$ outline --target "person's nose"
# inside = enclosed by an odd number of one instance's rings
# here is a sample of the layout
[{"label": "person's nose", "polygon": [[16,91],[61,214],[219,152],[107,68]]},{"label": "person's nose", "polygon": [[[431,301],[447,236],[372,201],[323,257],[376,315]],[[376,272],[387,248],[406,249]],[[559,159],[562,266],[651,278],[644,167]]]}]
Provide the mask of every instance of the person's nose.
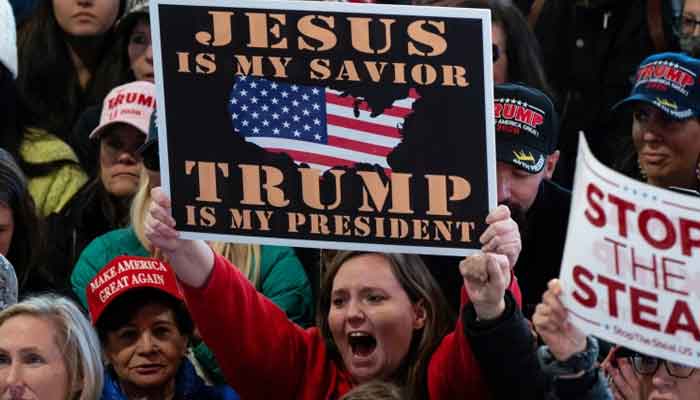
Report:
[{"label": "person's nose", "polygon": [[357,324],[362,322],[365,318],[365,314],[362,306],[359,301],[354,300],[350,300],[348,306],[347,315],[348,321],[352,324]]},{"label": "person's nose", "polygon": [[642,129],[643,129],[642,135],[642,139],[646,142],[656,142],[660,141],[661,137],[658,132],[656,128],[650,124],[646,124]]},{"label": "person's nose", "polygon": [[77,4],[81,7],[90,7],[94,4],[94,0],[77,0]]},{"label": "person's nose", "polygon": [[152,46],[153,45],[149,44],[145,51],[145,53],[146,61],[150,64],[152,64],[153,63]]},{"label": "person's nose", "polygon": [[23,394],[25,386],[23,376],[23,368],[20,363],[14,363],[9,366],[5,372],[4,380],[3,384],[6,388],[5,393],[9,393],[12,398],[21,398]]},{"label": "person's nose", "polygon": [[654,374],[652,378],[652,385],[656,388],[662,389],[664,391],[668,390],[674,383],[675,378],[669,375],[665,365],[659,365],[658,369]]},{"label": "person's nose", "polygon": [[119,151],[118,159],[119,163],[130,165],[136,164],[140,161],[140,157],[137,155],[135,150],[123,149]]},{"label": "person's nose", "polygon": [[149,354],[154,353],[157,349],[157,345],[155,340],[152,335],[148,332],[143,332],[139,338],[137,345],[137,349],[140,354]]},{"label": "person's nose", "polygon": [[656,117],[652,115],[645,121],[640,123],[640,127],[642,136],[642,140],[646,142],[656,142],[661,140],[662,129]]}]

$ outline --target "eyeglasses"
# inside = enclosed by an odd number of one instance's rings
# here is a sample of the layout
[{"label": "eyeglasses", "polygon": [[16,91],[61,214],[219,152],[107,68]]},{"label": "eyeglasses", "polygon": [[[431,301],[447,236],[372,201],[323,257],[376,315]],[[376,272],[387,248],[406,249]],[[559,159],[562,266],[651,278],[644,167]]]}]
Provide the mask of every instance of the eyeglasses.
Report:
[{"label": "eyeglasses", "polygon": [[498,61],[500,57],[500,53],[501,53],[500,49],[497,44],[493,44],[492,47],[492,54],[493,60],[492,60],[494,63]]},{"label": "eyeglasses", "polygon": [[663,363],[666,370],[669,375],[676,378],[685,379],[689,378],[694,372],[695,368],[681,364],[643,355],[636,355],[631,357],[630,357],[633,367],[638,374],[645,375],[654,375],[662,363]]},{"label": "eyeglasses", "polygon": [[693,15],[683,15],[676,18],[676,25],[678,30],[683,33],[689,34],[694,32],[699,24],[700,26],[700,19],[696,19]]}]

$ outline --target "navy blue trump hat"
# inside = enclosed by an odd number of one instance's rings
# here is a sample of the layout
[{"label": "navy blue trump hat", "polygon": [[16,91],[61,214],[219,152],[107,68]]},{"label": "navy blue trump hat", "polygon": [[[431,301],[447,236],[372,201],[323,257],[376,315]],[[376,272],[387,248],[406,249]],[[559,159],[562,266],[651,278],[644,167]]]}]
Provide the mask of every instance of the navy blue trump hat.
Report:
[{"label": "navy blue trump hat", "polygon": [[551,100],[542,92],[536,89],[517,84],[508,83],[496,85],[494,89],[494,105],[497,157],[498,161],[505,162],[529,173],[534,174],[541,172],[545,166],[547,157],[553,153],[556,149],[558,138],[558,115]]},{"label": "navy blue trump hat", "polygon": [[637,70],[635,83],[630,95],[612,107],[615,109],[633,103],[640,102],[652,105],[659,109],[673,119],[685,119],[700,116],[700,85],[698,81],[700,73],[700,60],[691,57],[681,53],[661,53],[649,57],[642,61]]}]

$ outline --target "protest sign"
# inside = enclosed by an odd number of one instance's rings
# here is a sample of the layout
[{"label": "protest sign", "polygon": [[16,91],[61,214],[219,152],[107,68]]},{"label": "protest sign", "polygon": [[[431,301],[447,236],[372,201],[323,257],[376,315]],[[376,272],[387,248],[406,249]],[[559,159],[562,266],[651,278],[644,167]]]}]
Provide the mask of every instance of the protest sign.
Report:
[{"label": "protest sign", "polygon": [[573,199],[561,273],[561,279],[566,295],[564,299],[573,323],[588,333],[643,353],[700,368],[700,198],[651,186],[624,176],[609,169],[596,160],[590,151],[584,137],[581,135],[575,179]]},{"label": "protest sign", "polygon": [[496,204],[490,13],[484,10],[320,2],[157,0],[150,11],[158,93],[158,126],[163,186],[171,195],[177,228],[187,238],[326,248],[465,255],[481,247],[478,238],[485,229],[485,217]]}]

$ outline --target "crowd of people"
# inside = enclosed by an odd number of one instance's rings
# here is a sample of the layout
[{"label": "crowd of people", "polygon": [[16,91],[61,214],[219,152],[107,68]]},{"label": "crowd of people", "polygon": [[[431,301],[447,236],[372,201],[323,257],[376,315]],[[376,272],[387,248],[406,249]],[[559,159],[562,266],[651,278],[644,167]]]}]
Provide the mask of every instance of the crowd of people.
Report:
[{"label": "crowd of people", "polygon": [[[498,207],[488,214],[479,252],[465,258],[354,251],[330,251],[313,258],[296,248],[180,239],[167,195],[161,188],[153,61],[148,6],[146,0],[0,0],[0,277],[0,399],[125,399],[472,399],[691,400],[700,394],[700,374],[692,367],[637,352],[587,336],[572,324],[562,299],[564,289],[558,279],[568,225],[575,146],[582,132],[599,158],[628,176],[656,187],[700,192],[700,78],[683,90],[648,83],[642,69],[658,64],[675,65],[700,77],[700,0],[671,1],[559,0],[415,0],[413,4],[490,9],[492,24]],[[544,119],[528,133],[514,135],[508,123],[514,103],[531,105]],[[525,148],[530,161],[516,155]]]}]

